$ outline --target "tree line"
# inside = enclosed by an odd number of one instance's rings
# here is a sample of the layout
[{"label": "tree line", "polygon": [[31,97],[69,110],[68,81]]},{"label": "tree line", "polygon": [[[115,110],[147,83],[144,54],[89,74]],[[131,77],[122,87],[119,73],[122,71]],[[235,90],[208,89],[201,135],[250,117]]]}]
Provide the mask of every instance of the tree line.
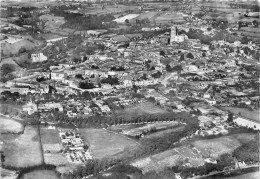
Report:
[{"label": "tree line", "polygon": [[87,176],[92,175],[96,176],[99,172],[103,171],[110,167],[111,167],[117,163],[121,161],[120,160],[112,159],[111,159],[104,158],[99,160],[97,159],[85,161],[87,162],[83,165],[85,166],[78,166],[77,169],[72,172],[66,173],[62,176],[66,179],[79,179]]}]

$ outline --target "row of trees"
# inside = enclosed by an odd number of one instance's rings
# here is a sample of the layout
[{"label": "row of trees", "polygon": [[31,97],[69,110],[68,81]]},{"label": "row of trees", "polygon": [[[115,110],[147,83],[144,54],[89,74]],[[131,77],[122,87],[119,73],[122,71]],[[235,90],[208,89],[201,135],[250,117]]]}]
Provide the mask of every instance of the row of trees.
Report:
[{"label": "row of trees", "polygon": [[[56,111],[54,110],[46,119],[50,122],[54,122],[58,125],[60,126],[65,125],[81,127],[105,127],[109,125],[128,124],[142,123],[146,122],[167,121],[175,121],[182,122],[187,124],[191,124],[195,126],[197,125],[198,120],[190,115],[190,114],[184,112],[178,113],[153,114],[149,115],[145,114],[141,115],[134,115],[130,117],[126,115],[122,114],[116,114],[109,116],[93,116],[85,117],[81,116],[73,117],[68,117],[65,113]],[[34,115],[23,114],[22,118],[35,119],[37,119],[38,115],[37,113],[33,114]],[[37,120],[33,121],[36,122]]]},{"label": "row of trees", "polygon": [[195,121],[196,123],[197,119],[196,118],[191,116],[190,114],[185,112],[175,113],[170,112],[166,113],[154,114],[140,114],[142,115],[137,114],[133,114],[129,115],[122,112],[123,113],[118,113],[114,115],[113,114],[107,122],[107,124],[125,124],[130,123],[128,124],[135,123],[153,122],[160,121],[176,121],[186,123],[192,123]]}]

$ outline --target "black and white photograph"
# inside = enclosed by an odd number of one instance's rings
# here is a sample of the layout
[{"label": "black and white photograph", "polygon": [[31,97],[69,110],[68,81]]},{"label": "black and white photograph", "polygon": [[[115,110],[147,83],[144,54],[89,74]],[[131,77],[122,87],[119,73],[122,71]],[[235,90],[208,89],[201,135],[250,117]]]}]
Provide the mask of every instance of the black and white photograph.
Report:
[{"label": "black and white photograph", "polygon": [[0,0],[0,48],[1,52],[0,69],[0,153],[1,157],[0,168],[1,179],[260,179],[260,0]]}]

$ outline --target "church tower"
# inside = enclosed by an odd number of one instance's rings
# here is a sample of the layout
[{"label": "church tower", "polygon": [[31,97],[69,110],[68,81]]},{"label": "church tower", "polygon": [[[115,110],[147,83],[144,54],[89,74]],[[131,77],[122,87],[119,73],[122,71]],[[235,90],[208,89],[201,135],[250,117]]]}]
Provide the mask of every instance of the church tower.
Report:
[{"label": "church tower", "polygon": [[176,40],[177,33],[177,29],[174,25],[173,27],[171,27],[170,41],[170,43],[171,45],[174,41],[176,41],[175,38]]}]

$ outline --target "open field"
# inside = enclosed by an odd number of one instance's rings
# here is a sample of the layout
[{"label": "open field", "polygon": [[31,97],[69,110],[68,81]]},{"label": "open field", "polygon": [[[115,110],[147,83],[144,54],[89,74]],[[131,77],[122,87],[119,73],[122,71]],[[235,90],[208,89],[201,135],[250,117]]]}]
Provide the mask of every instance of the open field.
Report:
[{"label": "open field", "polygon": [[107,129],[114,131],[119,132],[121,132],[137,128],[145,126],[145,124],[135,124],[131,125],[119,125],[111,126]]},{"label": "open field", "polygon": [[10,118],[0,115],[0,129],[1,133],[18,133],[22,132],[24,128],[22,124]]},{"label": "open field", "polygon": [[42,146],[43,148],[44,160],[46,164],[51,164],[56,166],[60,166],[69,165],[69,163],[66,158],[66,154],[61,153],[63,146],[62,147],[60,136],[59,138],[59,133],[57,129],[53,129],[41,128],[40,131]]},{"label": "open field", "polygon": [[62,5],[62,4],[64,5],[66,4],[60,1],[59,2],[53,1],[44,1],[42,2],[38,1],[40,2],[32,1],[5,1],[0,3],[2,4],[0,5],[7,6],[14,5],[26,7],[34,7],[41,8],[47,5],[47,6],[51,6]]},{"label": "open field", "polygon": [[59,133],[57,129],[51,129],[41,128],[40,130],[41,140],[44,152],[45,151],[56,151],[56,152],[61,150],[63,148],[61,144],[61,140],[59,136]]},{"label": "open field", "polygon": [[[5,114],[19,114],[22,110],[22,105],[17,105],[5,103],[1,103],[0,106],[0,113]],[[0,65],[1,67],[1,63]]]},{"label": "open field", "polygon": [[252,128],[259,130],[260,130],[260,122],[256,122],[252,120],[249,120],[245,118],[241,117],[238,117],[233,120],[233,121],[239,125],[240,126],[242,126]]},{"label": "open field", "polygon": [[166,113],[168,112],[159,107],[154,105],[154,104],[147,102],[146,103],[142,103],[131,106],[128,107],[122,110],[116,112],[116,116],[120,117],[125,120],[131,120],[136,117],[142,115],[157,114],[161,114]]},{"label": "open field", "polygon": [[156,23],[162,24],[161,23],[177,22],[186,22],[182,15],[179,15],[175,13],[168,13],[170,12],[162,14],[160,16],[155,19]]},{"label": "open field", "polygon": [[128,108],[125,109],[125,112],[128,113],[136,113],[140,114],[138,113],[142,114],[146,113],[150,114],[161,113],[165,113],[166,111],[157,106],[156,106],[151,103],[141,103],[139,104],[138,104],[132,107]]},{"label": "open field", "polygon": [[35,44],[30,41],[26,40],[22,39],[24,40],[21,40],[17,42],[13,43],[9,43],[7,42],[1,43],[1,45],[3,52],[4,55],[14,54],[18,54],[20,48],[24,47],[27,50],[32,50],[35,46]]},{"label": "open field", "polygon": [[0,41],[0,43],[2,43],[6,42],[11,44],[14,43],[18,42],[24,39],[20,38],[16,38],[11,36],[8,36],[8,38]]},{"label": "open field", "polygon": [[122,110],[118,111],[116,115],[118,116],[122,116],[122,118],[129,120],[130,120],[135,117],[146,114],[148,115],[151,114],[160,114],[168,112],[159,107],[154,105],[154,104],[147,102],[148,103],[143,103],[137,104],[133,106],[128,107]]},{"label": "open field", "polygon": [[54,171],[50,170],[36,170],[25,174],[20,178],[22,179],[60,179],[60,178]]},{"label": "open field", "polygon": [[66,157],[66,154],[60,153],[44,153],[44,160],[46,164],[49,164],[57,166],[65,166],[70,165]]},{"label": "open field", "polygon": [[184,164],[188,164],[195,167],[201,166],[205,163],[205,159],[211,158],[216,160],[221,154],[226,153],[231,153],[235,149],[243,144],[248,142],[253,139],[255,135],[251,133],[244,133],[240,134],[236,134],[229,136],[221,137],[213,139],[200,140],[190,143],[171,149],[165,151],[142,159],[138,159],[130,164],[142,170],[143,174],[151,171],[159,172],[168,167],[177,166],[184,162]]},{"label": "open field", "polygon": [[137,10],[138,8],[138,6],[134,5],[133,6],[121,5],[107,5],[106,4],[105,9],[102,10],[101,5],[95,5],[95,7],[90,7],[85,10],[81,10],[80,12],[86,14],[100,14],[121,13],[131,10]]},{"label": "open field", "polygon": [[100,158],[112,156],[124,151],[126,149],[133,148],[138,145],[138,144],[130,139],[102,129],[80,129],[80,132],[83,138],[90,146],[90,151],[94,159],[95,158]]},{"label": "open field", "polygon": [[8,134],[4,134],[1,136],[1,140],[4,143],[0,145],[0,150],[3,151],[3,152],[5,156],[5,160],[4,164],[8,166],[19,167],[26,167],[38,165],[42,164],[43,161],[41,147],[40,148],[39,136],[37,131],[38,130],[31,126],[26,126],[24,132],[24,134],[18,135]]},{"label": "open field", "polygon": [[233,152],[236,148],[242,145],[242,143],[246,143],[253,139],[255,135],[247,133],[242,133],[244,134],[236,134],[231,136],[227,136],[213,139],[200,140],[193,142],[193,144],[197,149],[201,151],[203,156],[206,158],[210,157],[216,159],[221,155],[225,153],[229,153]]},{"label": "open field", "polygon": [[47,31],[55,28],[59,28],[61,25],[65,23],[64,17],[54,16],[47,14],[40,16],[39,18],[42,20],[46,21],[45,26],[45,30],[47,30]]},{"label": "open field", "polygon": [[156,154],[146,158],[137,160],[130,165],[132,165],[142,170],[143,174],[151,171],[160,172],[164,170],[166,168],[175,166],[179,165],[184,162],[196,167],[204,164],[204,160],[202,155],[196,152],[196,150],[187,146],[184,146],[173,149],[167,150],[158,154]]},{"label": "open field", "polygon": [[40,34],[40,36],[46,40],[54,39],[57,38],[61,38],[62,36],[55,34],[49,33],[45,33],[47,34]]},{"label": "open field", "polygon": [[125,23],[126,18],[127,19],[130,20],[139,16],[139,14],[128,14],[128,15],[118,18],[112,21],[114,21],[118,23]]},{"label": "open field", "polygon": [[257,122],[260,122],[260,111],[258,110],[251,111],[245,108],[229,107],[219,107],[224,110],[228,110],[233,113],[235,114],[239,114],[240,111],[241,115],[241,116],[251,119]]}]

